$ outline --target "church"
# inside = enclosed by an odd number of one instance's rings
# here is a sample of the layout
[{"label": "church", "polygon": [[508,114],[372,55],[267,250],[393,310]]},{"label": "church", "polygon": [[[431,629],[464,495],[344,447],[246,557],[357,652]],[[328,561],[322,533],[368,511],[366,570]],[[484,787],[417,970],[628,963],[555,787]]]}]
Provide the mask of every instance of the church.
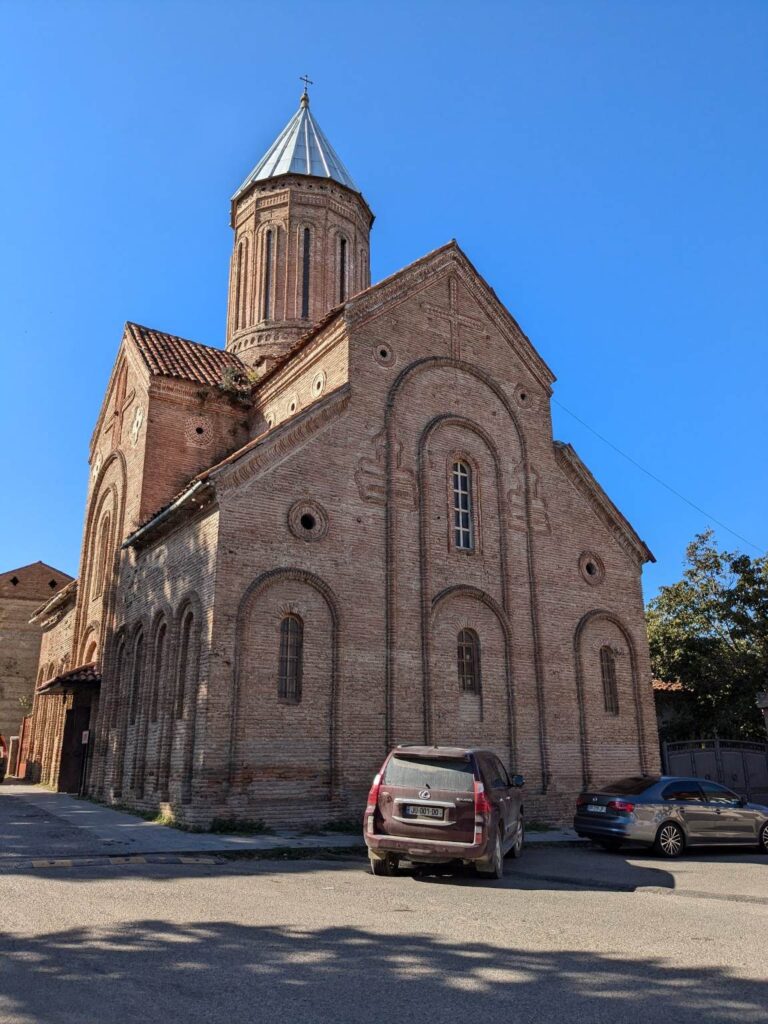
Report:
[{"label": "church", "polygon": [[231,199],[232,250],[225,347],[210,347],[149,327],[127,322],[92,435],[80,573],[34,613],[42,633],[40,665],[26,758],[27,776],[62,790],[172,816],[189,826],[207,828],[213,821],[317,824],[360,816],[371,779],[388,750],[398,742],[488,746],[526,780],[526,815],[552,821],[568,817],[580,788],[619,775],[658,771],[659,757],[641,583],[642,566],[654,556],[569,444],[554,440],[549,410],[554,374],[454,240],[376,284],[370,283],[371,208],[314,118],[305,89],[298,110]]}]

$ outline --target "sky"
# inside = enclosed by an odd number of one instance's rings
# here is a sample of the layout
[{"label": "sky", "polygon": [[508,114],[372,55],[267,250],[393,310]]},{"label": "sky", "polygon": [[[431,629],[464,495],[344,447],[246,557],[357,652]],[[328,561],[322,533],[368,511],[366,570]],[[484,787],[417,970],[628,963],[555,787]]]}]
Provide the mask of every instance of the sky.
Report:
[{"label": "sky", "polygon": [[72,574],[78,573],[89,442],[126,319],[206,343],[223,346],[229,253],[229,197],[297,108],[303,73],[312,78],[312,111],[377,215],[372,236],[372,279],[380,279],[455,237],[555,372],[553,414],[555,437],[570,442],[657,557],[643,572],[646,597],[680,577],[686,546],[697,532],[713,527],[722,546],[756,555],[768,547],[768,354],[768,124],[768,4],[762,0],[534,0],[365,3],[219,0],[0,0],[0,463],[6,496],[0,507],[0,572],[40,559]]}]

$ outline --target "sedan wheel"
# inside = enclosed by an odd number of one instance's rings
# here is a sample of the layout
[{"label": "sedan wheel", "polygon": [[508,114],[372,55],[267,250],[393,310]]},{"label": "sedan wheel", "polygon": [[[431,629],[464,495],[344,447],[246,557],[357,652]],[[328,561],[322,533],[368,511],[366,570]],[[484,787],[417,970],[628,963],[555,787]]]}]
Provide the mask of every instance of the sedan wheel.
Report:
[{"label": "sedan wheel", "polygon": [[760,847],[763,853],[768,854],[768,821],[763,826],[760,833]]},{"label": "sedan wheel", "polygon": [[477,870],[478,874],[484,877],[499,879],[503,878],[504,864],[503,851],[500,833],[497,830],[491,855],[488,861],[478,863]]},{"label": "sedan wheel", "polygon": [[655,845],[656,852],[665,857],[670,858],[674,858],[681,855],[685,846],[685,837],[680,827],[671,822],[669,822],[661,826],[657,834]]}]

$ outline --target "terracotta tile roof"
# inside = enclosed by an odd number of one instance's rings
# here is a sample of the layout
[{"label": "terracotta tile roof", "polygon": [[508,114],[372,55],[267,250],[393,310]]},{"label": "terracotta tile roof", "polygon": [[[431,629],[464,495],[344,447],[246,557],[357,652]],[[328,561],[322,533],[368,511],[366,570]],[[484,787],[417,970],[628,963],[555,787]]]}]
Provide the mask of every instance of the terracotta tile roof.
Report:
[{"label": "terracotta tile roof", "polygon": [[225,350],[211,347],[133,323],[128,321],[125,328],[133,339],[151,371],[155,375],[182,379],[212,386],[221,382],[223,370],[230,367],[245,370],[245,366],[237,356]]},{"label": "terracotta tile roof", "polygon": [[37,692],[44,693],[54,690],[62,690],[77,684],[95,684],[101,682],[101,674],[95,663],[89,663],[68,670],[45,682],[38,688]]},{"label": "terracotta tile roof", "polygon": [[681,692],[683,688],[682,684],[678,681],[665,681],[657,679],[652,680],[652,687],[655,692]]}]

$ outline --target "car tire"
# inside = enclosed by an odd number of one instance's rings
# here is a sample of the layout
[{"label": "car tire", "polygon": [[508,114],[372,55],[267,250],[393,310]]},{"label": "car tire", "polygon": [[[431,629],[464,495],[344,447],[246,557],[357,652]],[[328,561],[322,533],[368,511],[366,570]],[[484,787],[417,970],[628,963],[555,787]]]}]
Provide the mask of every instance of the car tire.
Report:
[{"label": "car tire", "polygon": [[522,816],[519,821],[518,831],[509,853],[511,857],[516,859],[521,857],[523,852],[525,836],[524,821]]},{"label": "car tire", "polygon": [[478,862],[477,867],[477,872],[480,876],[488,878],[502,879],[504,871],[504,860],[502,840],[500,831],[496,831],[494,843],[490,856],[488,860]]},{"label": "car tire", "polygon": [[683,852],[685,848],[685,836],[681,828],[673,822],[666,822],[658,829],[654,845],[654,850],[658,855],[669,859],[679,857]]},{"label": "car tire", "polygon": [[762,853],[768,854],[768,821],[765,821],[761,827],[759,835],[759,847]]},{"label": "car tire", "polygon": [[398,865],[398,860],[389,855],[380,857],[369,855],[370,870],[373,875],[379,877],[391,877],[396,873]]},{"label": "car tire", "polygon": [[609,838],[598,840],[598,845],[608,852],[618,852],[623,844],[622,840],[618,838]]}]

